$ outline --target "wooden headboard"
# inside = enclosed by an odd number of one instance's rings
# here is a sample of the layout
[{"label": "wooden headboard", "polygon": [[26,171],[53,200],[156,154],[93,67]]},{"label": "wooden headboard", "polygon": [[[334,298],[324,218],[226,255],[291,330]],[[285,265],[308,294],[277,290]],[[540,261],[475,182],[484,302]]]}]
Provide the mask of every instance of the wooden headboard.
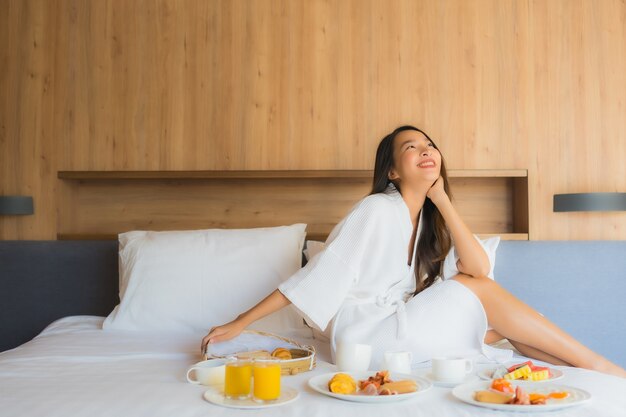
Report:
[{"label": "wooden headboard", "polygon": [[[307,239],[325,240],[332,229],[347,213],[354,204],[369,193],[373,172],[368,170],[265,171],[62,171],[58,173],[60,194],[58,224],[58,239],[113,239],[118,233],[130,230],[186,230],[193,229],[266,227],[298,223],[307,223]],[[528,239],[528,179],[526,170],[448,170],[454,200],[461,214],[474,232],[481,235],[500,235],[507,239]]]}]

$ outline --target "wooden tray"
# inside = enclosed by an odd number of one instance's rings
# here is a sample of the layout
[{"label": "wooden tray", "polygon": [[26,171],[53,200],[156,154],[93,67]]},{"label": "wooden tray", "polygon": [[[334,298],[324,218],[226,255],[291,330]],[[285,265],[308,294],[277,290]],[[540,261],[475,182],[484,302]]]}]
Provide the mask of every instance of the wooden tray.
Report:
[{"label": "wooden tray", "polygon": [[272,357],[270,352],[266,350],[254,350],[237,352],[226,355],[218,355],[214,354],[208,355],[205,352],[205,359],[220,358],[225,358],[234,356],[239,358],[264,359],[276,359],[281,364],[281,375],[294,375],[314,369],[316,365],[316,354],[314,346],[303,345],[293,340],[273,334],[260,331],[248,330],[241,333],[257,335],[278,340],[285,343],[285,347],[291,353],[292,359],[280,359]]}]

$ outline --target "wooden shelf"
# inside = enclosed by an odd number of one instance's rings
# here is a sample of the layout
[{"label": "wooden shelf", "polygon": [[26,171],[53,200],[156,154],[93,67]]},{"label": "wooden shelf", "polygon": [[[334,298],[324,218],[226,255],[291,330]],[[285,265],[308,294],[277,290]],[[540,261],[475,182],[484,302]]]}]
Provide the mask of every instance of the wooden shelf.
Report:
[{"label": "wooden shelf", "polygon": [[448,170],[448,176],[452,178],[483,178],[496,177],[500,178],[505,177],[528,177],[528,171],[524,169],[496,170],[486,170]]},{"label": "wooden shelf", "polygon": [[374,171],[366,170],[273,170],[256,170],[236,171],[231,171],[58,171],[58,178],[68,180],[99,180],[154,179],[158,180],[169,179],[244,179],[248,180],[271,179],[333,179],[337,178],[368,179],[372,177]]},{"label": "wooden shelf", "polygon": [[[371,188],[372,170],[249,170],[245,171],[59,171],[60,205],[57,230],[59,239],[116,240],[118,233],[130,230],[162,230],[235,229],[276,226],[299,223],[307,223],[307,240],[324,240],[355,203],[367,195]],[[479,235],[486,237],[498,235],[507,240],[528,240],[528,170],[511,169],[507,170],[448,170],[454,204],[471,230],[489,232]]]},{"label": "wooden shelf", "polygon": [[482,239],[498,236],[503,240],[529,240],[529,234],[527,233],[503,233],[499,234],[497,233],[493,234],[477,233],[477,236],[481,238]]},{"label": "wooden shelf", "polygon": [[[106,233],[100,234],[69,234],[61,233],[56,235],[58,240],[117,240],[118,238],[117,234],[110,234]],[[480,234],[476,234],[482,239],[498,236],[500,236],[502,240],[528,240],[528,233],[513,233],[491,234]],[[305,240],[309,240],[326,241],[327,235],[312,233],[308,233]]]},{"label": "wooden shelf", "polygon": [[[340,179],[346,178],[353,179],[371,179],[373,175],[373,170],[248,170],[242,171],[216,170],[214,171],[58,171],[58,178],[65,180],[108,180],[151,179],[157,180],[170,179],[246,179],[250,180],[259,179]],[[527,170],[448,170],[448,177],[455,178],[522,177],[527,177]]]}]

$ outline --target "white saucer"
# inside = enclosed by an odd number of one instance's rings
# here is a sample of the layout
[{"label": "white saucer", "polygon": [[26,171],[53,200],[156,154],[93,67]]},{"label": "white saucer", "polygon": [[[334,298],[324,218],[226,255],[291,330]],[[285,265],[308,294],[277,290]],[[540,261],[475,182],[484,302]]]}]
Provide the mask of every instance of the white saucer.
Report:
[{"label": "white saucer", "polygon": [[[337,372],[330,373],[319,375],[310,378],[308,383],[309,387],[321,394],[340,400],[364,403],[385,403],[403,401],[414,397],[423,393],[432,387],[432,383],[428,380],[424,378],[409,374],[392,373],[389,375],[392,380],[413,380],[417,385],[418,389],[413,392],[394,395],[363,395],[358,393],[352,394],[339,394],[331,392],[328,387],[328,382]],[[348,374],[355,380],[362,380],[366,379],[372,375],[373,371],[367,371],[363,372],[349,372]]]},{"label": "white saucer", "polygon": [[473,372],[469,374],[462,380],[453,382],[435,380],[432,373],[428,373],[424,376],[436,386],[447,387],[452,388],[458,385],[473,381],[478,379]]},{"label": "white saucer", "polygon": [[299,395],[298,391],[289,387],[282,387],[280,397],[274,401],[266,403],[262,403],[256,402],[251,398],[239,400],[240,399],[229,399],[224,396],[223,388],[221,389],[209,389],[203,394],[204,399],[216,405],[229,408],[250,409],[267,408],[281,406],[295,401]]},{"label": "white saucer", "polygon": [[[485,408],[508,411],[512,413],[525,412],[537,415],[542,412],[577,406],[589,402],[592,398],[590,393],[581,389],[569,386],[565,386],[548,383],[530,383],[524,384],[528,392],[536,392],[544,395],[555,391],[561,391],[569,392],[569,396],[564,399],[558,400],[548,400],[545,404],[539,405],[529,405],[499,404],[475,401],[475,391],[490,389],[491,381],[483,380],[457,386],[452,391],[453,396],[466,403]],[[582,413],[581,415],[586,415],[592,413]]]}]

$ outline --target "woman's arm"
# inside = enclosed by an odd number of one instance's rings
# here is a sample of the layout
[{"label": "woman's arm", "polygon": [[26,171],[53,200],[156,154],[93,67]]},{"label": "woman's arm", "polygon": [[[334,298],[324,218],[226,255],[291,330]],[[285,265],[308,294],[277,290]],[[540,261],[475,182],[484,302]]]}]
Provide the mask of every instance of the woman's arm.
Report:
[{"label": "woman's arm", "polygon": [[226,324],[212,328],[206,336],[202,339],[201,352],[204,353],[207,345],[211,343],[221,342],[229,340],[239,335],[248,325],[292,303],[277,289],[251,309],[240,315],[234,320]]},{"label": "woman's arm", "polygon": [[474,237],[457,212],[450,200],[443,186],[443,178],[440,177],[433,185],[426,195],[435,204],[445,220],[454,241],[459,258],[457,265],[460,272],[472,276],[486,276],[490,270],[490,265],[488,257],[485,251],[480,244]]}]

